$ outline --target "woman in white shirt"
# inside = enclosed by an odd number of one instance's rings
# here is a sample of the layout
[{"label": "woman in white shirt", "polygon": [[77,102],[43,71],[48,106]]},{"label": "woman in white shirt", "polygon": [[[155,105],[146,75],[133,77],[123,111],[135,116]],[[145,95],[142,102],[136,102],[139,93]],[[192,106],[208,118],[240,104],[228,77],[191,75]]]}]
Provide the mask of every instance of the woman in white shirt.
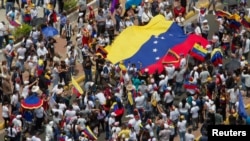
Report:
[{"label": "woman in white shirt", "polygon": [[9,108],[9,104],[6,102],[5,102],[2,107],[2,116],[4,120],[5,125],[4,123],[5,127],[6,128],[7,128],[7,124],[10,120],[10,115],[9,117],[10,113]]},{"label": "woman in white shirt", "polygon": [[114,23],[110,15],[109,14],[106,20],[106,30],[108,33],[110,39],[112,40],[114,36]]},{"label": "woman in white shirt", "polygon": [[144,11],[142,14],[142,24],[144,25],[148,24],[151,19],[152,18],[153,18],[152,14],[151,13],[147,7],[146,8],[145,6]]},{"label": "woman in white shirt", "polygon": [[182,115],[180,118],[179,122],[178,120],[177,126],[179,133],[180,141],[185,141],[185,137],[186,131],[187,121],[186,121],[184,116]]},{"label": "woman in white shirt", "polygon": [[35,52],[33,50],[28,57],[26,61],[27,62],[28,62],[29,69],[30,71],[34,70],[37,66],[38,58]]},{"label": "woman in white shirt", "polygon": [[164,100],[166,104],[166,109],[170,109],[168,108],[172,107],[175,95],[171,88],[172,87],[167,87],[167,90],[165,94]]},{"label": "woman in white shirt", "polygon": [[191,107],[186,100],[187,99],[183,99],[179,104],[179,110],[180,114],[184,116],[186,121],[188,121],[189,114],[189,110]]},{"label": "woman in white shirt", "polygon": [[163,10],[163,14],[166,20],[171,21],[169,20],[173,20],[173,14],[171,10],[171,7],[167,7],[165,10],[164,12]]}]

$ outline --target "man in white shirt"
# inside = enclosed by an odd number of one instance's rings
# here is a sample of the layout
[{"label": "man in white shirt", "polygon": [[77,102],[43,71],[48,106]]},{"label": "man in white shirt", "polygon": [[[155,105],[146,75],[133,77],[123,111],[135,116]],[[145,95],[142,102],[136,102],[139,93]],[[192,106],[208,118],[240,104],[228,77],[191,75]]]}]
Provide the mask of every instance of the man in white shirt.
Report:
[{"label": "man in white shirt", "polygon": [[46,124],[46,129],[45,133],[46,133],[45,137],[45,141],[50,141],[54,139],[54,135],[53,128],[54,122],[52,121],[51,120],[47,126]]},{"label": "man in white shirt", "polygon": [[194,141],[195,140],[195,136],[192,134],[192,130],[193,129],[189,128],[187,133],[185,135],[185,141]]},{"label": "man in white shirt", "polygon": [[142,24],[144,25],[148,24],[151,19],[152,18],[153,18],[152,14],[151,13],[147,7],[146,8],[145,6],[144,11],[142,14]]},{"label": "man in white shirt", "polygon": [[227,92],[228,92],[230,97],[229,104],[229,108],[230,110],[235,109],[235,105],[238,100],[239,91],[240,90],[236,87],[232,89],[228,89]]},{"label": "man in white shirt", "polygon": [[192,101],[192,107],[190,111],[190,112],[192,115],[192,120],[193,130],[199,129],[198,128],[198,123],[199,125],[198,116],[199,106],[197,106],[195,101]]},{"label": "man in white shirt", "polygon": [[138,17],[138,21],[139,25],[142,25],[142,15],[144,11],[143,5],[142,4],[137,7],[138,15],[137,13]]},{"label": "man in white shirt", "polygon": [[135,99],[136,108],[139,109],[143,109],[144,107],[145,100],[145,96],[140,92],[138,92],[138,95]]},{"label": "man in white shirt", "polygon": [[34,141],[43,141],[38,137],[39,135],[39,133],[36,133],[36,135],[32,136],[31,140]]},{"label": "man in white shirt", "polygon": [[95,96],[99,102],[101,106],[102,105],[105,105],[106,103],[106,98],[104,94],[101,90],[98,90],[97,94]]},{"label": "man in white shirt", "polygon": [[41,108],[38,108],[34,110],[36,119],[36,129],[41,130],[42,129],[42,125],[44,118],[44,114],[45,112],[43,107],[39,107]]},{"label": "man in white shirt", "polygon": [[167,71],[168,79],[168,83],[171,87],[172,86],[174,79],[175,66],[173,64],[169,64],[169,65],[165,67],[166,73]]},{"label": "man in white shirt", "polygon": [[38,49],[37,47],[37,53],[38,57],[43,56],[44,56],[44,60],[46,60],[46,57],[48,53],[48,51],[44,46],[42,43],[38,43],[37,45]]}]

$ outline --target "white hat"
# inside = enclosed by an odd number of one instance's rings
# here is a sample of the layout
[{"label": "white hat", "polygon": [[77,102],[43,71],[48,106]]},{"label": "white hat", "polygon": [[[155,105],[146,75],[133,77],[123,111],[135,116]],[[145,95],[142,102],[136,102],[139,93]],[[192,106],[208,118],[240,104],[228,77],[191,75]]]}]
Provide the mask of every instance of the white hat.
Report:
[{"label": "white hat", "polygon": [[197,70],[198,68],[196,65],[193,69],[193,70]]},{"label": "white hat", "polygon": [[210,100],[209,99],[209,104],[213,105],[214,103],[214,101]]},{"label": "white hat", "polygon": [[83,13],[79,13],[79,16],[83,16]]},{"label": "white hat", "polygon": [[147,72],[150,70],[147,68],[145,68],[144,71]]},{"label": "white hat", "polygon": [[31,90],[33,92],[38,92],[39,90],[39,86],[33,86]]},{"label": "white hat", "polygon": [[163,74],[158,77],[162,79],[165,77],[165,76]]},{"label": "white hat", "polygon": [[51,126],[55,123],[52,121],[50,121],[49,124]]},{"label": "white hat", "polygon": [[167,87],[167,90],[170,91],[173,89],[171,87]]},{"label": "white hat", "polygon": [[134,118],[134,115],[132,114],[128,115],[127,114],[126,118]]},{"label": "white hat", "polygon": [[169,128],[169,125],[165,123],[164,126],[165,129]]},{"label": "white hat", "polygon": [[91,87],[92,86],[94,85],[94,82],[91,82],[89,83]]},{"label": "white hat", "polygon": [[17,115],[16,118],[20,119],[21,117],[22,119],[22,115]]},{"label": "white hat", "polygon": [[115,122],[114,125],[114,126],[118,126],[119,124],[119,122]]},{"label": "white hat", "polygon": [[25,58],[22,56],[18,56],[18,59],[23,60]]},{"label": "white hat", "polygon": [[111,116],[115,116],[117,115],[113,112],[112,111]]},{"label": "white hat", "polygon": [[77,37],[81,37],[82,35],[81,34],[77,34],[76,38]]},{"label": "white hat", "polygon": [[195,106],[196,106],[196,102],[194,101],[192,101],[192,105]]},{"label": "white hat", "polygon": [[24,86],[25,85],[29,84],[29,81],[25,80],[24,82]]},{"label": "white hat", "polygon": [[208,20],[205,19],[202,23],[208,23]]},{"label": "white hat", "polygon": [[209,100],[209,97],[207,96],[204,97],[205,100]]}]

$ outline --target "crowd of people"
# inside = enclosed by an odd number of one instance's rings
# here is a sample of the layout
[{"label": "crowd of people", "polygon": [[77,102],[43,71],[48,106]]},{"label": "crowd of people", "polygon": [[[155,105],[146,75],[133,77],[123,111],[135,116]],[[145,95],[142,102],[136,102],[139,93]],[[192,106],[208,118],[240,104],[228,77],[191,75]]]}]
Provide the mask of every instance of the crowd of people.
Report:
[{"label": "crowd of people", "polygon": [[[121,62],[115,65],[105,59],[106,55],[105,46],[111,44],[115,37],[127,27],[135,25],[146,25],[154,16],[161,14],[168,20],[173,20],[182,28],[186,34],[195,34],[208,39],[209,25],[206,17],[208,9],[204,7],[196,8],[195,1],[191,1],[186,11],[187,5],[182,0],[178,1],[164,0],[160,2],[154,0],[150,2],[146,1],[136,7],[133,6],[129,9],[124,10],[121,4],[116,5],[113,14],[109,9],[109,3],[101,0],[96,14],[94,8],[81,1],[79,3],[79,18],[75,21],[70,21],[60,4],[57,14],[53,14],[56,10],[50,10],[46,16],[48,26],[55,26],[58,22],[60,38],[66,39],[66,59],[56,52],[55,45],[58,38],[44,37],[40,27],[33,27],[32,31],[23,40],[19,47],[14,48],[14,37],[8,35],[4,27],[0,31],[0,47],[4,47],[3,52],[6,59],[1,63],[1,85],[0,90],[2,106],[2,116],[4,120],[6,133],[6,140],[15,141],[25,140],[30,141],[91,141],[99,138],[103,140],[140,141],[172,141],[176,139],[183,141],[195,141],[194,131],[199,129],[201,136],[198,141],[208,141],[207,126],[227,124],[233,125],[250,124],[250,118],[238,114],[239,100],[240,93],[250,98],[250,71],[248,63],[250,44],[250,34],[243,26],[237,29],[232,29],[225,18],[217,16],[215,20],[219,22],[219,31],[213,34],[210,43],[206,48],[209,54],[215,49],[221,49],[225,60],[235,61],[241,65],[237,68],[227,69],[223,63],[215,66],[210,60],[208,56],[204,62],[198,61],[191,56],[185,56],[181,55],[180,66],[176,67],[172,64],[165,65],[165,71],[149,74],[146,68],[142,73],[136,61],[126,66]],[[79,75],[85,75],[83,95],[77,89],[69,90],[64,86],[69,86],[71,79],[75,75],[75,66],[80,63],[84,70]],[[43,105],[32,109],[23,107],[21,103],[29,96],[36,96],[43,100]],[[197,21],[186,25],[184,24],[186,12],[190,9],[199,11]],[[6,13],[9,21],[13,20],[20,12],[11,6],[11,2],[7,0],[6,7]],[[243,5],[232,11],[242,16],[247,15],[247,6]],[[24,8],[31,6],[32,8],[41,5],[43,1],[38,1],[36,6],[34,1],[22,4]],[[182,89],[187,81],[195,85],[195,89]],[[28,80],[22,76],[28,71]],[[41,138],[40,134],[45,132],[45,138]],[[180,97],[181,101],[176,101],[176,97]],[[17,15],[13,14],[10,9],[14,10]],[[211,0],[211,4],[215,4],[215,0]],[[53,8],[56,3],[51,3]],[[239,11],[244,8],[244,12]]]}]

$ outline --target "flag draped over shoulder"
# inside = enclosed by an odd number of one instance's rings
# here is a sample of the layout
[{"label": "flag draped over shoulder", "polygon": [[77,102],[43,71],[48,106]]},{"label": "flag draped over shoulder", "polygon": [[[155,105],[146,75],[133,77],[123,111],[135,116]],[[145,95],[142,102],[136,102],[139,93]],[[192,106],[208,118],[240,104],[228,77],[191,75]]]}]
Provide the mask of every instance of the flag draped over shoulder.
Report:
[{"label": "flag draped over shoulder", "polygon": [[241,23],[244,27],[249,28],[250,28],[250,18],[248,16],[244,16],[241,21]]},{"label": "flag draped over shoulder", "polygon": [[246,119],[248,116],[248,115],[245,108],[244,103],[242,96],[241,91],[239,91],[239,98],[238,96],[239,100],[238,113],[242,118]]},{"label": "flag draped over shoulder", "polygon": [[204,61],[208,51],[203,47],[200,45],[196,43],[195,43],[193,48],[190,53],[190,55],[196,59],[198,59],[200,61]]},{"label": "flag draped over shoulder", "polygon": [[216,48],[212,51],[211,56],[211,64],[212,62],[214,66],[219,66],[217,65],[222,64],[223,60],[223,55],[221,51],[221,49],[217,48]]},{"label": "flag draped over shoulder", "polygon": [[71,77],[72,84],[77,91],[81,94],[83,94],[83,90],[82,89],[78,83],[74,78],[75,77]]}]

